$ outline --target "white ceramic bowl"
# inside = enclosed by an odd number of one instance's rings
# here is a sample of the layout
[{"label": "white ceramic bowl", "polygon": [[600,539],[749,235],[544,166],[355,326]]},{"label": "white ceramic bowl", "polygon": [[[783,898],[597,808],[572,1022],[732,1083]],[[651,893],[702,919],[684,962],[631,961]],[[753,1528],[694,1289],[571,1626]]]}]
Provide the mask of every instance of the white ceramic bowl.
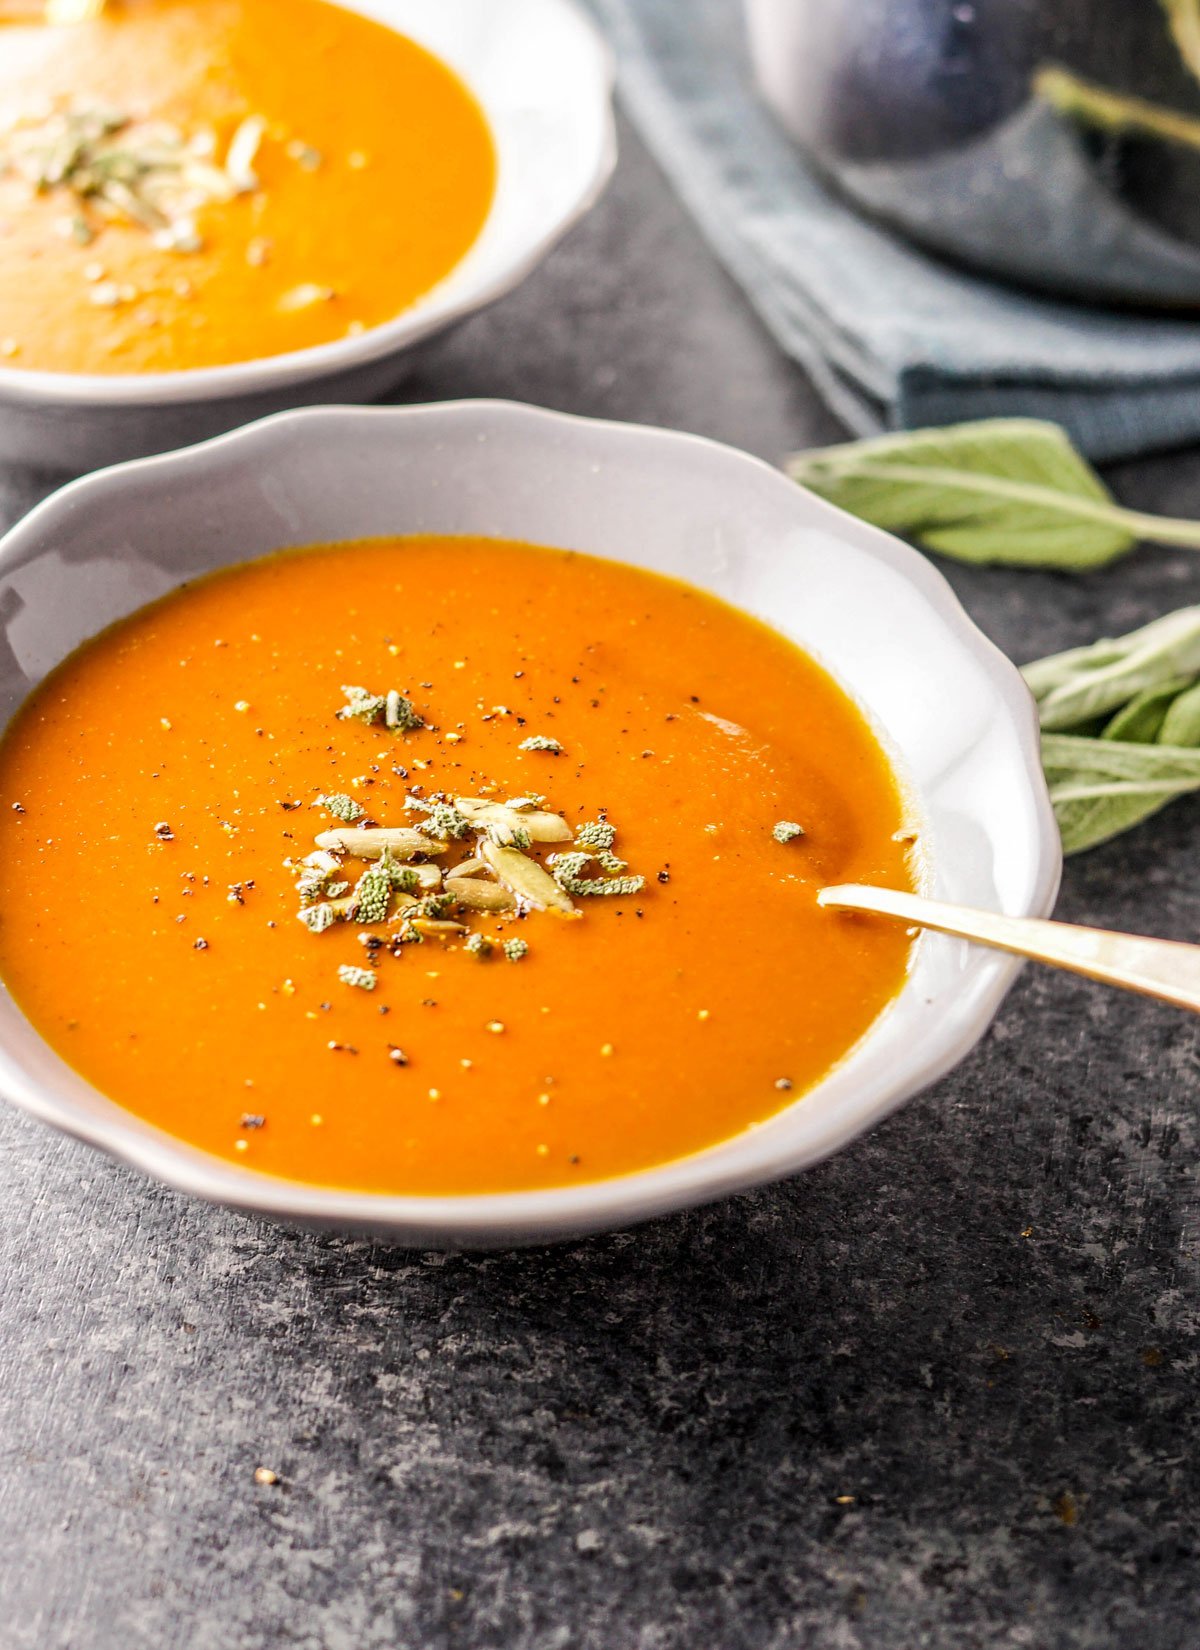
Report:
[{"label": "white ceramic bowl", "polygon": [[385,325],[311,349],[227,366],[179,372],[117,376],[36,372],[0,364],[0,461],[73,473],[194,442],[283,408],[319,401],[360,401],[376,397],[400,381],[410,347],[512,291],[599,197],[616,163],[611,54],[597,29],[571,0],[340,0],[344,8],[373,17],[424,45],[452,67],[475,94],[489,123],[499,156],[496,195],[481,235],[460,264],[422,300]]},{"label": "white ceramic bowl", "polygon": [[[479,402],[399,409],[322,408],[283,414],[189,450],[121,466],[70,484],[35,510],[0,543],[0,716],[6,720],[33,685],[85,637],[188,578],[286,545],[421,532],[490,535],[571,547],[683,577],[764,619],[824,661],[882,731],[925,819],[932,893],[1016,915],[1048,915],[1060,877],[1060,844],[1042,777],[1035,712],[1017,670],[972,626],[942,576],[910,548],[819,501],[758,460],[699,438],[644,428],[594,422],[508,404]],[[182,1144],[123,1111],[65,1066],[0,991],[0,1092],[28,1111],[201,1198],[309,1223],[365,1230],[407,1243],[450,1246],[521,1243],[616,1226],[792,1173],[832,1153],[962,1059],[983,1033],[1019,969],[1013,959],[928,935],[901,996],[831,1076],[763,1126],[688,1158],[614,1180],[548,1191],[467,1197],[394,1197],[312,1188],[254,1174]],[[787,980],[782,978],[772,1013],[787,1014]]]}]

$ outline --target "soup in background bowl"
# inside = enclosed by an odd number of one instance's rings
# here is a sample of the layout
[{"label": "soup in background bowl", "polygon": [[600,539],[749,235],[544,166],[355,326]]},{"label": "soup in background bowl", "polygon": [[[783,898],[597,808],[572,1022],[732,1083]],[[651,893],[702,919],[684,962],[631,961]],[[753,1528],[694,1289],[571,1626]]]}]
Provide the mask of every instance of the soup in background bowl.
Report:
[{"label": "soup in background bowl", "polygon": [[65,472],[172,448],[279,408],[319,400],[361,400],[384,393],[403,375],[411,347],[511,290],[599,195],[615,164],[611,55],[595,27],[571,0],[505,0],[502,28],[491,0],[166,0],[111,0],[99,18],[69,27],[0,22],[0,460]]},{"label": "soup in background bowl", "polygon": [[71,26],[0,25],[0,360],[33,370],[83,374],[173,373],[290,353],[358,334],[393,319],[430,291],[466,254],[483,227],[495,191],[496,151],[477,99],[445,63],[397,31],[325,0],[110,0],[98,18]]},{"label": "soup in background bowl", "polygon": [[829,1153],[953,1064],[982,1033],[1017,970],[1013,960],[815,909],[817,887],[852,874],[1024,915],[1050,910],[1059,855],[1038,759],[1036,722],[1017,673],[972,628],[941,578],[911,550],[827,507],[753,459],[692,438],[483,403],[384,411],[328,409],[282,416],[197,449],[103,473],[62,490],[8,535],[0,561],[0,704],[13,716],[0,756],[5,809],[0,1085],[16,1102],[192,1192],[251,1209],[428,1243],[520,1242],[612,1225],[795,1171]]}]

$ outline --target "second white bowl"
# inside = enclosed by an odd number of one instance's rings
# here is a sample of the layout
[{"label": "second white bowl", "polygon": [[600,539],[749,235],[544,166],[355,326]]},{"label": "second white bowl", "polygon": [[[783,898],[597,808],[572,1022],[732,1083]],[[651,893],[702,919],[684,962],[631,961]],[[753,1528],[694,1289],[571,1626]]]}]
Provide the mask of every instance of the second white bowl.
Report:
[{"label": "second white bowl", "polygon": [[370,16],[424,45],[455,70],[480,101],[496,144],[498,164],[496,196],[480,237],[460,264],[423,299],[381,327],[308,350],[213,368],[129,376],[47,373],[0,365],[0,461],[73,473],[194,442],[279,409],[319,401],[364,401],[384,393],[402,377],[406,350],[512,290],[600,195],[616,163],[611,54],[595,27],[570,0],[439,0],[338,0],[345,8]]}]

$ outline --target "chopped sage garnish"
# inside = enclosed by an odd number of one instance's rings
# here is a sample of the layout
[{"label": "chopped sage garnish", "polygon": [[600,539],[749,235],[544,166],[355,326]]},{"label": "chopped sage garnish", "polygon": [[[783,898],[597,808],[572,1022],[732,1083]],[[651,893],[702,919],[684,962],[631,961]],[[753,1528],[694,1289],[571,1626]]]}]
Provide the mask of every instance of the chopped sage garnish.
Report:
[{"label": "chopped sage garnish", "polygon": [[[555,878],[568,893],[582,897],[615,897],[641,892],[645,885],[644,876],[621,876],[628,866],[613,851],[616,835],[615,828],[607,821],[593,821],[581,826],[576,836],[576,849],[572,852],[551,856],[548,863]],[[601,878],[584,874],[593,863],[611,875]]]},{"label": "chopped sage garnish", "polygon": [[[336,793],[329,795],[319,795],[316,803],[335,817],[347,824],[351,824],[365,816],[365,810],[349,795],[342,793]],[[320,846],[328,846],[319,840]]]},{"label": "chopped sage garnish", "polygon": [[598,855],[589,849],[555,856],[549,862],[555,879],[566,892],[579,897],[628,895],[641,892],[646,884],[643,876],[617,876],[601,878],[587,877],[583,874],[589,865],[597,860]]},{"label": "chopped sage garnish", "polygon": [[595,821],[586,823],[577,830],[575,839],[580,847],[608,850],[613,847],[616,835],[615,828],[608,821]]},{"label": "chopped sage garnish", "polygon": [[510,824],[492,821],[485,824],[485,833],[488,840],[500,846],[510,846],[523,851],[529,849],[532,844],[532,838],[528,830],[521,824]]},{"label": "chopped sage garnish", "polygon": [[314,934],[322,933],[339,919],[337,914],[329,902],[302,907],[297,914],[298,919]]},{"label": "chopped sage garnish", "polygon": [[388,728],[401,731],[414,731],[425,725],[423,719],[414,709],[410,702],[396,690],[389,690],[386,696],[385,715],[385,724]]},{"label": "chopped sage garnish", "polygon": [[472,823],[453,805],[441,798],[426,799],[410,795],[405,798],[404,806],[406,810],[423,812],[427,816],[420,829],[440,838],[464,839],[472,834]]},{"label": "chopped sage garnish", "polygon": [[[614,897],[642,892],[644,877],[624,874],[628,866],[615,852],[616,829],[605,817],[593,819],[574,830],[564,817],[547,809],[545,796],[529,792],[499,803],[486,796],[421,795],[421,785],[404,796],[404,809],[422,816],[418,824],[399,827],[364,823],[367,814],[349,794],[321,795],[317,801],[343,823],[316,836],[317,849],[296,867],[301,921],[316,934],[342,919],[353,919],[367,930],[359,935],[373,965],[385,950],[397,957],[405,945],[463,936],[466,951],[483,958],[499,946],[507,960],[519,963],[530,953],[528,943],[519,935],[497,941],[467,925],[474,914],[509,916],[541,911],[578,918],[571,894]],[[378,695],[347,684],[338,717],[397,729],[424,725],[395,689]],[[338,973],[348,983],[374,989],[373,970],[343,967]],[[520,748],[559,754],[562,745],[548,736],[531,735]],[[367,862],[352,890],[341,877],[346,859]],[[568,849],[541,862],[532,852],[540,844],[563,844]],[[457,853],[463,856],[444,868],[428,862],[430,857]],[[388,925],[387,938],[370,931]]]},{"label": "chopped sage garnish", "polygon": [[194,216],[203,207],[255,191],[260,183],[251,166],[266,128],[260,116],[249,116],[233,133],[223,166],[215,161],[216,137],[210,130],[186,136],[175,126],[163,121],[139,121],[122,111],[95,106],[62,109],[15,123],[0,135],[0,176],[7,172],[22,178],[40,195],[61,192],[71,197],[76,208],[68,222],[71,239],[86,247],[108,222],[128,223],[146,230],[160,249],[184,253],[198,252],[203,244]]},{"label": "chopped sage garnish", "polygon": [[343,964],[339,966],[337,971],[339,980],[348,986],[367,991],[374,991],[378,978],[372,969]]},{"label": "chopped sage garnish", "polygon": [[381,694],[375,694],[360,686],[344,685],[341,690],[347,702],[337,713],[339,719],[360,721],[367,725],[382,723],[392,731],[413,731],[425,726],[424,721],[405,697],[393,689]]},{"label": "chopped sage garnish", "polygon": [[301,864],[300,872],[296,885],[296,891],[302,902],[310,902],[329,890],[329,879],[340,869],[340,860],[330,852],[319,851],[307,856]]},{"label": "chopped sage garnish", "polygon": [[365,924],[380,923],[387,921],[393,887],[391,874],[388,862],[382,860],[369,866],[358,879],[353,895],[356,906],[357,920]]},{"label": "chopped sage garnish", "polygon": [[612,851],[615,840],[615,829],[608,821],[595,821],[583,824],[577,832],[575,840],[578,847],[590,849],[592,858],[608,873],[618,875],[627,869],[627,862],[621,859]]},{"label": "chopped sage garnish", "polygon": [[376,695],[359,686],[343,685],[341,690],[347,701],[337,712],[338,718],[344,720],[359,720],[369,725],[382,719],[386,708],[386,695]]},{"label": "chopped sage garnish", "polygon": [[446,918],[453,908],[455,901],[452,893],[444,892],[422,897],[411,911],[410,916],[439,920]]},{"label": "chopped sage garnish", "polygon": [[771,832],[772,836],[777,843],[786,844],[806,834],[804,828],[796,822],[781,820],[774,825]]}]

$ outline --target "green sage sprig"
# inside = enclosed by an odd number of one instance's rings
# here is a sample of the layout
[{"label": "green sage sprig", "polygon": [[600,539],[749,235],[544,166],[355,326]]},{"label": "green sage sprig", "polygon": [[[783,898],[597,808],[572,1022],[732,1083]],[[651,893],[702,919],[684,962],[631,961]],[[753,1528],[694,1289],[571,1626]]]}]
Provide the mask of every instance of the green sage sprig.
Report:
[{"label": "green sage sprig", "polygon": [[1030,419],[995,419],[907,432],[796,454],[785,465],[790,476],[822,497],[866,521],[909,538],[936,552],[972,563],[1017,565],[1079,572],[1101,566],[1130,551],[1140,540],[1200,550],[1200,522],[1149,515],[1121,507],[1058,424]]},{"label": "green sage sprig", "polygon": [[1066,853],[1075,853],[1105,842],[1155,814],[1175,798],[1200,790],[1200,606],[1181,609],[1127,635],[1049,657],[1024,667],[1023,675],[1036,699],[1041,723],[1043,764]]},{"label": "green sage sprig", "polygon": [[[1200,549],[1200,523],[1145,515],[1120,506],[1059,426],[1044,420],[998,419],[891,435],[798,454],[787,463],[788,474],[817,494],[868,522],[963,561],[1080,571],[1106,564],[1144,540]],[[1105,842],[1151,816],[1177,797],[1200,790],[1200,608],[1190,606],[1129,634],[1049,657],[1025,667],[1024,676],[1040,708],[1043,761],[1065,851],[1072,854]]]}]

